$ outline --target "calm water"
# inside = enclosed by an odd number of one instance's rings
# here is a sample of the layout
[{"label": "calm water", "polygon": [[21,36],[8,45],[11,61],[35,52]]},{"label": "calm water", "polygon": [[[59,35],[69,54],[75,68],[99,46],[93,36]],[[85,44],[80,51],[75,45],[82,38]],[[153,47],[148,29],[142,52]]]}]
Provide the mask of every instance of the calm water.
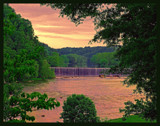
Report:
[{"label": "calm water", "polygon": [[137,94],[133,94],[133,89],[135,89],[135,86],[133,86],[128,88],[121,82],[125,79],[124,78],[110,77],[106,78],[92,77],[73,77],[75,78],[69,77],[60,77],[55,79],[55,80],[48,83],[41,84],[34,86],[30,87],[26,87],[25,86],[24,91],[30,93],[34,91],[37,91],[43,93],[47,93],[49,97],[53,97],[57,99],[61,104],[61,106],[56,108],[53,110],[40,110],[34,111],[28,114],[35,116],[36,119],[35,122],[55,122],[57,121],[62,122],[63,120],[59,118],[62,111],[63,101],[69,96],[74,93],[77,94],[83,94],[87,96],[91,99],[92,99],[96,107],[97,113],[97,114],[100,118],[104,118],[107,117],[108,119],[121,118],[123,114],[119,112],[119,108],[124,108],[124,102],[128,101],[129,100],[134,101],[135,98],[139,98],[143,96]]}]

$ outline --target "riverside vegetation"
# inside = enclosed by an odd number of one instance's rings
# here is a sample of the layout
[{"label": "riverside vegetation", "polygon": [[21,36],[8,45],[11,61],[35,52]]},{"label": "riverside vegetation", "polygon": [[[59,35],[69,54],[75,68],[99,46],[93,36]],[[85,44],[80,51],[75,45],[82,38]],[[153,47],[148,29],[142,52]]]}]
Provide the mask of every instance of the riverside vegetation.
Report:
[{"label": "riverside vegetation", "polygon": [[[73,4],[59,3],[54,4],[43,4],[51,7],[60,9],[61,16],[65,15],[73,22],[77,25],[81,23],[87,16],[94,18],[94,21],[97,32],[91,42],[101,42],[102,40],[110,46],[118,45],[116,49],[116,57],[115,59],[118,63],[116,67],[117,69],[122,71],[126,68],[131,68],[132,72],[124,82],[127,86],[134,85],[138,86],[134,92],[142,93],[146,96],[146,100],[140,99],[135,100],[135,104],[129,101],[125,103],[126,107],[120,111],[125,112],[123,119],[124,120],[131,115],[138,115],[146,120],[155,121],[157,115],[156,108],[157,110],[156,103],[157,98],[156,91],[156,45],[155,47],[157,25],[156,27],[156,5],[147,3],[141,4],[117,4],[109,8],[105,9],[102,3],[81,4],[77,3]],[[41,94],[38,92],[34,92],[30,94],[22,93],[21,82],[32,80],[36,78],[47,79],[55,77],[54,71],[48,68],[51,66],[65,66],[73,63],[69,61],[75,61],[77,60],[71,60],[67,57],[59,54],[55,52],[48,56],[46,51],[39,41],[37,36],[34,35],[33,29],[30,21],[22,18],[20,15],[15,14],[15,12],[11,7],[4,5],[3,21],[4,23],[4,51],[3,60],[4,86],[3,84],[4,92],[3,119],[7,122],[24,122],[27,120],[35,121],[35,118],[27,115],[27,111],[32,111],[32,108],[41,109],[53,109],[61,104],[53,98],[48,98],[47,94]],[[86,59],[82,57],[85,61],[80,64],[75,62],[75,66],[79,65],[86,66]],[[102,60],[101,62],[104,66],[108,65],[108,60]],[[78,57],[75,55],[67,54],[71,57]],[[20,116],[20,120],[16,118]],[[119,44],[121,41],[123,45]]]},{"label": "riverside vegetation", "polygon": [[30,94],[22,92],[23,86],[30,82],[35,83],[45,82],[46,79],[50,79],[55,78],[55,74],[53,70],[50,69],[50,67],[63,66],[61,67],[72,66],[77,66],[82,67],[86,66],[86,57],[75,54],[60,55],[56,52],[52,52],[49,56],[46,49],[45,51],[43,44],[39,42],[38,37],[34,35],[33,29],[30,21],[26,19],[21,18],[21,16],[16,14],[14,10],[10,6],[4,5],[4,11],[3,15],[4,21],[3,19],[4,25],[3,29],[4,31],[4,61],[3,59],[4,67],[3,71],[4,73],[4,80],[3,91],[4,99],[3,106],[4,104],[3,111],[3,118],[5,122],[24,122],[28,120],[32,121],[36,120],[34,116],[29,116],[26,112],[31,112],[35,109],[53,109],[61,104],[54,98],[48,98],[47,94],[41,94],[38,92],[34,92]]},{"label": "riverside vegetation", "polygon": [[[4,25],[4,47],[3,64],[4,70],[3,68],[4,78],[3,93],[4,97],[3,106],[3,120],[6,122],[24,122],[28,120],[34,121],[36,119],[32,116],[27,115],[28,111],[32,112],[33,108],[38,109],[52,109],[56,107],[60,106],[60,103],[53,98],[48,98],[47,94],[41,94],[38,92],[34,92],[30,94],[22,92],[22,87],[20,83],[20,82],[24,81],[35,80],[35,78],[46,79],[55,77],[54,71],[53,71],[49,68],[50,66],[47,61],[45,57],[45,53],[44,49],[39,43],[37,36],[34,35],[33,29],[30,21],[22,18],[21,17],[20,15],[16,15],[14,11],[11,7],[4,5],[4,11],[3,15],[4,21],[3,19]],[[20,117],[20,119],[17,118]]]}]

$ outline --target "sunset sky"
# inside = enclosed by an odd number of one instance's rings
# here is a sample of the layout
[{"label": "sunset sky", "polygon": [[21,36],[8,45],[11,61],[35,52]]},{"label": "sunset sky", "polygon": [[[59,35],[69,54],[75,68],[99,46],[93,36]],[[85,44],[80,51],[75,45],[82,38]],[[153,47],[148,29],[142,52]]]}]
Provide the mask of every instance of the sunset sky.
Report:
[{"label": "sunset sky", "polygon": [[98,43],[88,44],[89,40],[91,40],[94,36],[95,33],[93,21],[89,18],[86,19],[83,24],[80,24],[80,25],[76,27],[74,23],[69,20],[65,17],[58,17],[59,15],[59,10],[55,10],[50,8],[51,7],[42,6],[39,4],[9,4],[15,11],[16,13],[21,15],[22,17],[31,21],[35,34],[36,35],[38,36],[40,42],[42,42],[53,48],[73,47],[98,46],[106,46],[102,44],[104,43]]}]

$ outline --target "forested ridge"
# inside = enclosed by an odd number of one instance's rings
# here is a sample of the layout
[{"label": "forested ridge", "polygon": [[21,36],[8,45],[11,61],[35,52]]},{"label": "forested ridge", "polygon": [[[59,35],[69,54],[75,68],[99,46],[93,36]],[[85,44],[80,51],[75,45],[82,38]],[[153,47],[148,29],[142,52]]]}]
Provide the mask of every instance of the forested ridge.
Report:
[{"label": "forested ridge", "polygon": [[62,55],[74,53],[78,55],[82,55],[87,57],[97,54],[95,53],[109,52],[113,52],[115,50],[114,47],[105,47],[99,46],[97,47],[87,47],[81,48],[83,47],[77,48],[73,48],[69,47],[58,49],[53,49],[56,51],[60,54]]},{"label": "forested ridge", "polygon": [[[72,47],[68,47],[59,49],[55,49],[50,47],[46,44],[42,43],[40,43],[44,48],[46,53],[47,53],[48,56],[50,56],[54,53],[52,52],[56,52],[60,54],[58,55],[68,55],[75,54],[81,56],[83,56],[83,60],[85,57],[87,61],[83,61],[86,62],[85,65],[79,65],[77,66],[86,67],[99,67],[93,62],[92,62],[91,58],[93,57],[91,56],[98,54],[96,53],[101,53],[108,52],[109,54],[115,51],[117,47],[105,47],[101,46],[93,47],[78,47],[80,48]],[[73,65],[69,65],[69,67],[72,66],[72,67],[76,67],[76,65],[72,64]],[[64,66],[67,66],[67,62],[66,65]],[[62,66],[61,64],[60,66]]]},{"label": "forested ridge", "polygon": [[69,47],[60,49],[56,49],[57,52],[62,55],[71,54],[73,53],[79,55],[83,56],[87,58],[87,66],[90,67],[98,67],[91,61],[91,57],[96,54],[99,53],[107,52],[111,52],[115,51],[115,48],[113,47],[102,47],[98,46],[100,47],[87,47],[81,48],[83,47],[79,48],[71,48]]}]

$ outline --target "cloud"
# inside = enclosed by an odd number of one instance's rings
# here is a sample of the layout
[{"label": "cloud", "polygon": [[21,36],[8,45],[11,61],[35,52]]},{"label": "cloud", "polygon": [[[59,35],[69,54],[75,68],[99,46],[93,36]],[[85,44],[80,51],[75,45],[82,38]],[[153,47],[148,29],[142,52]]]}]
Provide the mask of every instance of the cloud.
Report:
[{"label": "cloud", "polygon": [[76,34],[80,34],[83,35],[81,34],[87,35],[91,35],[95,34],[95,31],[89,29],[85,27],[79,28],[72,28],[74,27],[70,28],[72,27],[62,26],[47,26],[43,25],[41,26],[35,26],[35,29],[40,32],[46,32],[53,33],[64,34],[68,34],[66,35],[70,34],[74,34],[72,33]]},{"label": "cloud", "polygon": [[66,37],[60,36],[46,35],[39,35],[39,37],[45,37],[57,39],[61,39],[65,40],[63,39],[67,40],[71,41],[70,40],[74,41],[73,40],[76,42],[77,41],[81,41],[79,40],[84,41],[90,41],[90,39],[83,39],[85,38],[80,39],[72,38],[68,38],[66,39]]},{"label": "cloud", "polygon": [[[60,11],[58,10],[51,9],[50,7],[42,6],[39,5],[41,4],[9,4],[11,7],[15,9],[16,13],[21,15],[23,19],[24,18],[30,20],[31,22],[36,35],[38,36],[40,41],[47,44],[52,47],[54,48],[69,47],[85,47],[85,45],[88,46],[88,41],[91,40],[96,32],[94,31],[94,27],[93,20],[89,18],[86,19],[83,23],[76,27],[74,23],[69,20],[65,17],[58,17]],[[102,46],[102,44],[98,44],[98,46]],[[92,45],[93,46],[97,44]]]},{"label": "cloud", "polygon": [[67,35],[69,34],[60,34],[52,32],[40,32],[35,30],[35,34],[36,33],[39,35],[43,36],[44,35],[48,35],[54,37],[61,37],[67,39],[80,39],[78,40],[85,39],[92,39],[92,36],[81,34],[74,34],[74,33]]}]

